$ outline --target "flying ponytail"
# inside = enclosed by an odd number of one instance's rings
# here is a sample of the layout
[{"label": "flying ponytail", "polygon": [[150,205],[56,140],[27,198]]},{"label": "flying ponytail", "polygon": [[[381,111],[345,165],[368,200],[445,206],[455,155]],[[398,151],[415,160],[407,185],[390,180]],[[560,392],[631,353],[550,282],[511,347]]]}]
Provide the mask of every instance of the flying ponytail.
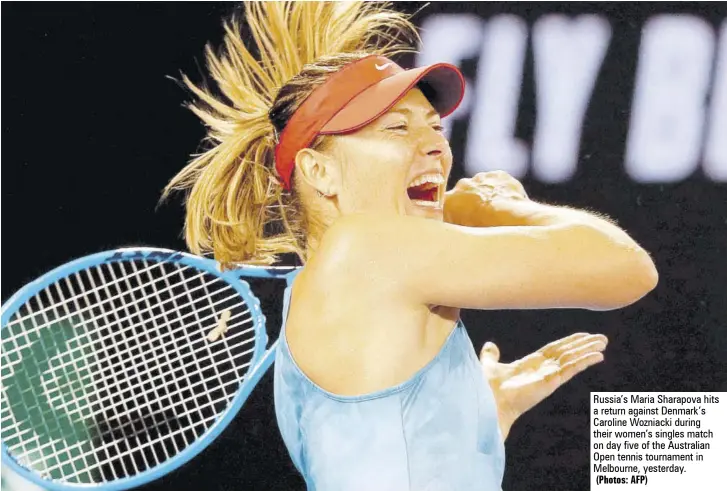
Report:
[{"label": "flying ponytail", "polygon": [[235,263],[270,265],[277,260],[279,254],[292,253],[305,260],[306,246],[306,214],[297,192],[284,190],[275,171],[274,152],[277,138],[287,122],[306,97],[330,75],[352,61],[373,54],[388,56],[412,50],[411,46],[417,38],[416,29],[406,15],[389,9],[388,5],[375,2],[250,2],[245,4],[245,20],[253,46],[249,49],[242,40],[239,22],[225,22],[223,47],[217,55],[208,44],[206,51],[208,70],[221,95],[215,95],[183,77],[184,82],[198,99],[187,106],[207,125],[206,151],[193,157],[190,163],[174,177],[164,189],[163,199],[176,190],[186,191],[185,239],[190,250],[197,254],[212,253],[226,268]]}]

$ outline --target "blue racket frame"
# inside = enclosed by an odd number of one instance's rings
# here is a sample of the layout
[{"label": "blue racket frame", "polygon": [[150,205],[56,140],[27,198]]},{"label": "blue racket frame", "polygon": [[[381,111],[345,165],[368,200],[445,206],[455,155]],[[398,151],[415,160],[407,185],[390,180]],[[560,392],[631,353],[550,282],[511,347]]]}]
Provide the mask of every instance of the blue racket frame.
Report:
[{"label": "blue racket frame", "polygon": [[249,369],[229,407],[210,427],[203,435],[171,459],[131,477],[126,477],[107,483],[67,483],[43,479],[16,462],[3,441],[2,445],[2,458],[12,470],[33,483],[53,491],[64,491],[93,488],[108,491],[118,491],[143,485],[172,472],[189,461],[201,452],[219,436],[235,417],[254,388],[273,363],[278,340],[274,341],[267,350],[268,339],[265,317],[261,310],[260,303],[243,277],[275,279],[285,279],[288,288],[299,269],[295,267],[266,267],[244,266],[222,272],[219,267],[219,263],[211,259],[173,250],[144,247],[118,249],[97,253],[74,260],[56,268],[23,287],[4,303],[1,310],[1,324],[3,330],[13,314],[24,304],[37,293],[58,280],[89,267],[132,259],[142,259],[147,261],[176,263],[194,267],[224,280],[236,291],[255,312],[257,321],[254,328],[256,342]]}]

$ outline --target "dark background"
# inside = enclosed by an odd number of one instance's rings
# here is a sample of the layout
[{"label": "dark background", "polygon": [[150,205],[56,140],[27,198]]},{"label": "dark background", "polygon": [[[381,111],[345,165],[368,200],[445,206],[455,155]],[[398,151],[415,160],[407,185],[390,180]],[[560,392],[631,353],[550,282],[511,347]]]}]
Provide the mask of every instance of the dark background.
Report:
[{"label": "dark background", "polygon": [[[199,147],[204,130],[194,116],[181,105],[190,95],[168,77],[184,72],[197,82],[203,79],[203,46],[210,40],[217,46],[222,37],[221,20],[240,7],[234,4],[162,3],[134,4],[4,3],[2,7],[2,129],[2,299],[49,269],[86,254],[127,245],[150,245],[183,250],[181,198],[157,208],[161,188]],[[724,332],[727,297],[727,188],[705,178],[700,172],[674,185],[637,185],[625,175],[622,165],[641,29],[646,18],[658,12],[687,12],[701,16],[716,27],[727,15],[725,4],[529,4],[525,2],[428,6],[417,19],[438,11],[474,11],[485,17],[500,13],[514,13],[531,24],[544,13],[599,13],[609,20],[614,33],[585,118],[580,153],[583,163],[573,181],[548,186],[526,176],[522,181],[534,200],[599,210],[611,216],[653,255],[661,276],[657,289],[635,305],[613,312],[576,311],[466,312],[462,315],[477,349],[488,339],[497,342],[506,361],[518,358],[555,339],[577,331],[603,332],[610,339],[604,363],[585,372],[520,419],[508,437],[504,490],[556,489],[583,490],[589,483],[589,391],[727,391],[727,338]],[[147,489],[261,490],[302,489],[304,485],[291,464],[276,427],[272,402],[272,378],[269,372],[225,433],[195,460]],[[528,48],[517,136],[530,141],[534,123],[532,49]],[[463,156],[466,120],[455,125],[452,141],[456,159]],[[279,310],[279,290],[265,287],[266,309]],[[477,60],[465,60],[463,70],[473,79]],[[414,2],[399,7],[413,12],[423,5]],[[452,181],[464,175],[460,165],[453,172]],[[613,105],[623,117],[613,118]],[[619,94],[608,92],[618,85]]]}]

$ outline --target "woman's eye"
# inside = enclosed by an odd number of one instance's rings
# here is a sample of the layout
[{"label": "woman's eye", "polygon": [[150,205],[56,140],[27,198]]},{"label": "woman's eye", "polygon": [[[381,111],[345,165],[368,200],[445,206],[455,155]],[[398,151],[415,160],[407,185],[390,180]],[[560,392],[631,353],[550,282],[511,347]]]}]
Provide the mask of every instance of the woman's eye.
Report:
[{"label": "woman's eye", "polygon": [[387,129],[391,130],[400,131],[405,131],[409,128],[408,127],[406,124],[400,123],[402,124],[398,124],[388,127]]},{"label": "woman's eye", "polygon": [[431,126],[435,131],[440,132],[444,131],[444,129],[443,125],[439,124],[435,124]]}]

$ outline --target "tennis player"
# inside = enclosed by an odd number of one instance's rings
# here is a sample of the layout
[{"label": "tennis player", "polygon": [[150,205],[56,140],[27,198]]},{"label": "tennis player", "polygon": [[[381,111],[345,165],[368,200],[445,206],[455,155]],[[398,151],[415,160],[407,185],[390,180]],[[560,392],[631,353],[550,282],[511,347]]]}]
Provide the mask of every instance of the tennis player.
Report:
[{"label": "tennis player", "polygon": [[[275,404],[279,427],[292,459],[312,491],[387,490],[500,490],[504,467],[504,438],[517,418],[579,372],[603,359],[606,337],[582,333],[563,338],[512,364],[500,364],[498,348],[489,342],[478,357],[460,319],[460,309],[544,309],[549,308],[618,309],[639,300],[657,284],[657,273],[648,253],[608,219],[586,212],[531,201],[520,183],[504,172],[487,172],[459,181],[451,191],[445,192],[453,157],[440,121],[458,107],[465,90],[461,73],[445,63],[405,71],[390,58],[417,37],[408,18],[377,3],[275,3],[246,4],[246,35],[235,24],[227,25],[223,51],[208,50],[208,66],[223,95],[216,96],[184,79],[199,101],[190,107],[207,124],[209,147],[173,179],[166,190],[187,189],[186,239],[193,253],[212,252],[221,263],[273,264],[280,254],[297,253],[304,265],[286,296],[285,320],[275,364]],[[242,39],[255,41],[249,50]]]}]

